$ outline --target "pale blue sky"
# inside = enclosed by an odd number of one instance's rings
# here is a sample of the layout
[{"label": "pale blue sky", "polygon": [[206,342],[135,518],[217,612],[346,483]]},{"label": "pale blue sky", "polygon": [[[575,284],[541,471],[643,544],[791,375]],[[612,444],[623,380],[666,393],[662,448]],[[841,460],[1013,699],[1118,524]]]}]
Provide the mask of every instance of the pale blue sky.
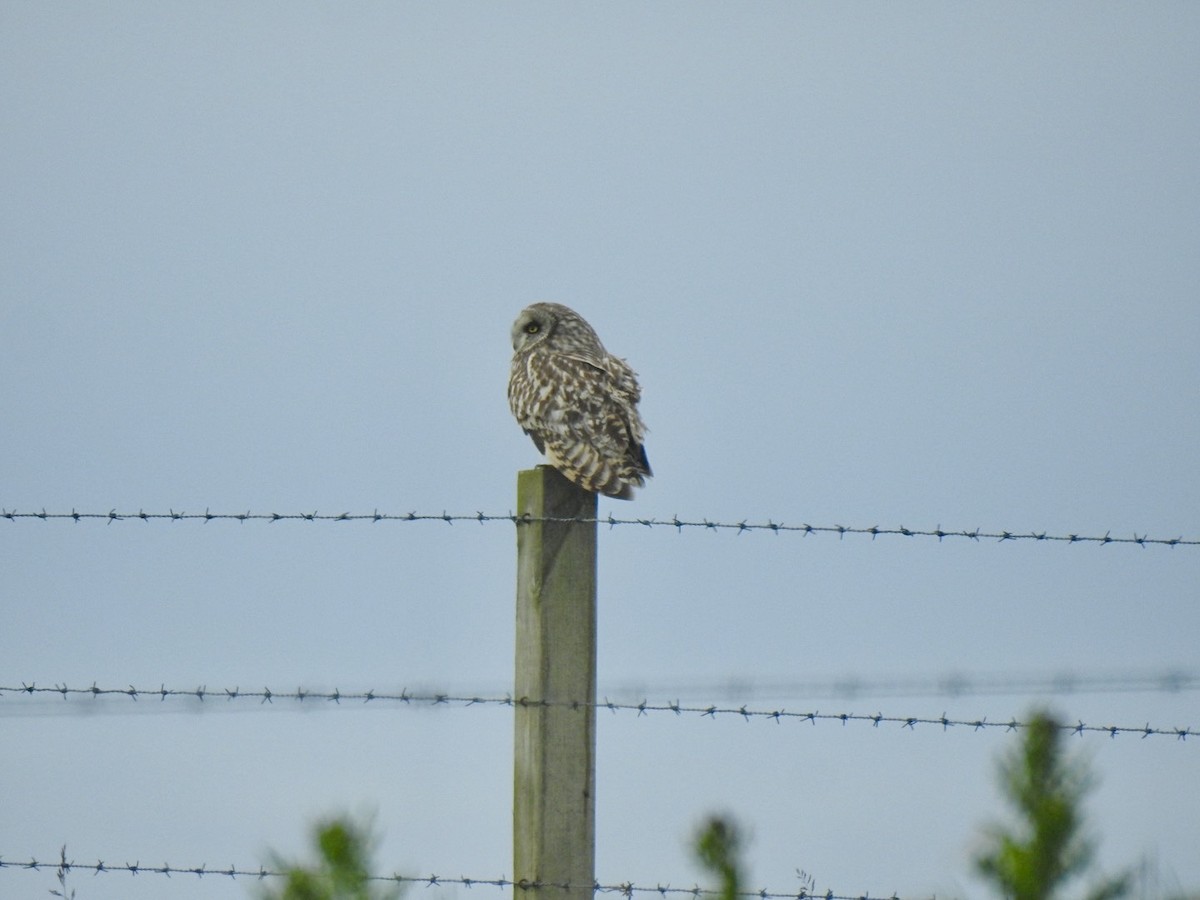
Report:
[{"label": "pale blue sky", "polygon": [[[1193,4],[607,4],[0,3],[0,504],[5,510],[505,513],[514,506],[515,472],[539,461],[505,406],[510,321],[539,298],[573,305],[641,375],[654,479],[632,504],[601,500],[602,515],[1198,538],[1200,534],[1200,299],[1200,6]],[[650,700],[705,700],[711,683],[1197,669],[1200,550],[1181,548],[721,534],[621,527],[600,535],[600,689],[639,685]],[[503,693],[511,682],[514,539],[510,524],[72,523],[0,522],[0,683],[358,689],[442,686]],[[510,874],[511,715],[504,709],[186,712],[187,706],[113,700],[91,717],[5,696],[0,859],[51,858],[64,842],[78,859],[256,866],[270,848],[297,850],[312,817],[339,808],[376,810],[386,868],[480,877]],[[774,890],[798,889],[797,868],[839,894],[983,896],[967,865],[979,826],[1000,812],[991,777],[1003,733],[601,716],[597,862],[600,881],[690,884],[700,877],[684,845],[705,812],[728,809],[752,829],[751,880]],[[1197,741],[1091,736],[1075,741],[1101,775],[1090,809],[1108,869],[1152,857],[1167,879],[1198,886]],[[790,710],[1001,719],[1026,715],[1032,696],[816,697],[753,697]],[[1064,717],[1105,724],[1200,727],[1193,691],[1053,697]],[[106,875],[77,882],[80,898],[243,897],[250,884]],[[3,869],[0,896],[45,896],[51,876]]]}]

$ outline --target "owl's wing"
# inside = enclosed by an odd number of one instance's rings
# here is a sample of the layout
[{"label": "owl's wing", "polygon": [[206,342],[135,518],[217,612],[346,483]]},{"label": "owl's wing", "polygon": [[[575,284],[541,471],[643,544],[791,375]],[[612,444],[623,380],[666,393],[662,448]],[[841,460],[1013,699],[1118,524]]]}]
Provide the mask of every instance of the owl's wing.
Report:
[{"label": "owl's wing", "polygon": [[[574,355],[570,359],[599,374],[607,388],[593,397],[591,422],[604,437],[609,451],[626,457],[634,468],[650,476],[651,471],[643,443],[645,427],[636,409],[636,405],[640,399],[640,390],[635,373],[625,360],[609,355],[600,363],[588,358]],[[593,438],[600,436],[594,432]]]},{"label": "owl's wing", "polygon": [[560,362],[569,361],[580,364],[583,367],[606,375],[609,374],[602,361],[587,355],[576,353],[561,353],[556,355],[556,360]]},{"label": "owl's wing", "polygon": [[529,435],[539,453],[545,455],[545,447],[543,438],[537,433],[527,428],[522,428],[525,434]]},{"label": "owl's wing", "polygon": [[630,402],[635,405],[641,400],[641,393],[636,374],[626,361],[620,357],[609,356],[607,360],[607,371],[618,389],[629,397]]}]

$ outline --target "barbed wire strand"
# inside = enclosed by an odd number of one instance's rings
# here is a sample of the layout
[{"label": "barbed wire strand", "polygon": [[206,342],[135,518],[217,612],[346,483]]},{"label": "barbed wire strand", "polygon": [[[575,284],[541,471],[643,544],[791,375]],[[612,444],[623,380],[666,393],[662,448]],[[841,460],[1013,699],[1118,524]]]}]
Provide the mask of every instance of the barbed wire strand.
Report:
[{"label": "barbed wire strand", "polygon": [[[95,699],[123,696],[135,701],[143,697],[160,699],[192,698],[203,703],[210,699],[239,700],[257,700],[264,705],[279,700],[303,702],[321,700],[339,705],[343,702],[376,703],[397,703],[406,705],[474,707],[478,706],[590,708],[612,712],[636,712],[639,717],[657,713],[689,714],[707,718],[739,717],[746,721],[771,720],[777,723],[792,720],[802,723],[869,723],[874,727],[887,724],[915,730],[917,726],[940,726],[944,732],[957,727],[976,732],[997,728],[1011,732],[1026,728],[1028,724],[1015,719],[991,721],[987,718],[959,719],[946,716],[932,717],[852,713],[795,712],[784,709],[752,709],[746,706],[686,705],[676,702],[669,703],[594,701],[549,701],[523,697],[454,695],[442,693],[357,691],[349,692],[298,689],[294,691],[224,689],[210,690],[205,686],[189,689],[160,688],[156,689],[87,687],[71,688],[65,684],[50,686],[23,683],[20,687],[0,686],[0,698],[10,695],[32,697],[36,695],[56,694],[64,698],[89,696]],[[1073,724],[1061,723],[1060,730],[1081,736],[1086,733],[1107,734],[1111,739],[1121,735],[1170,736],[1182,741],[1200,733],[1193,727],[1120,726],[1087,724],[1080,720]]]},{"label": "barbed wire strand", "polygon": [[[874,678],[851,676],[817,681],[777,680],[733,677],[704,683],[684,682],[655,684],[655,692],[661,695],[716,696],[724,701],[735,699],[743,701],[758,697],[819,699],[869,697],[951,697],[1029,694],[1085,694],[1182,693],[1200,689],[1200,671],[1171,668],[1151,671],[1141,671],[969,674],[952,672],[939,676],[907,676]],[[607,693],[623,696],[642,695],[648,690],[641,682],[631,681],[623,685],[613,685]]]},{"label": "barbed wire strand", "polygon": [[[232,865],[225,867],[202,864],[197,866],[143,865],[139,863],[110,864],[98,859],[94,864],[62,859],[56,862],[42,861],[33,858],[26,860],[6,860],[0,855],[0,869],[20,869],[36,871],[47,869],[69,873],[75,870],[90,872],[94,875],[120,873],[135,875],[142,874],[228,877],[232,879],[249,878],[260,880],[285,877],[286,873],[262,867],[252,868]],[[502,875],[498,878],[479,878],[443,876],[439,875],[409,876],[395,874],[370,876],[371,881],[436,887],[452,885],[468,887],[484,886],[525,891],[544,889],[568,891],[576,886],[566,882],[514,881]],[[764,889],[739,892],[736,896],[761,900],[873,900],[901,900],[896,894],[839,894],[829,890],[824,892],[801,889],[793,892]],[[669,884],[639,885],[632,882],[609,884],[595,882],[591,887],[595,892],[619,894],[631,899],[635,894],[656,894],[660,896],[686,895],[698,898],[720,896],[722,892],[695,886],[689,888],[673,887]]]},{"label": "barbed wire strand", "polygon": [[[1177,694],[1200,690],[1200,671],[1174,667],[1154,670],[1125,670],[1080,672],[1068,670],[1057,672],[999,672],[972,674],[951,671],[938,676],[909,676],[863,677],[848,675],[825,680],[778,680],[736,676],[710,681],[657,682],[651,687],[641,680],[611,683],[601,688],[604,694],[628,700],[641,698],[651,691],[661,696],[714,699],[720,704],[743,703],[761,698],[817,700],[883,697],[925,697],[958,698],[970,696],[1112,694],[1148,693]],[[497,695],[505,693],[505,687],[494,684],[486,689],[473,688],[474,694]],[[428,693],[450,694],[465,692],[461,687],[443,687],[435,692],[427,686],[421,689]]]},{"label": "barbed wire strand", "polygon": [[28,512],[0,509],[0,517],[10,521],[43,520],[104,521],[108,523],[123,521],[235,521],[243,523],[253,521],[364,522],[475,522],[483,524],[503,521],[518,525],[542,522],[561,523],[576,521],[613,527],[626,525],[675,528],[679,532],[690,528],[740,533],[762,531],[777,533],[824,534],[871,536],[936,537],[940,542],[947,538],[964,538],[973,540],[1061,542],[1073,544],[1077,543],[1177,546],[1200,546],[1200,539],[1155,538],[1135,533],[1129,537],[1113,537],[1110,530],[1102,536],[1037,532],[967,530],[913,529],[905,527],[861,527],[838,525],[787,524],[770,520],[760,523],[680,519],[677,515],[670,518],[617,518],[611,515],[602,518],[538,517],[513,514],[448,514],[422,514],[415,512],[403,514],[345,512],[340,514],[302,513],[212,513],[207,509],[202,514],[170,511],[163,513],[121,513],[113,509],[106,513],[72,511],[68,513]]}]

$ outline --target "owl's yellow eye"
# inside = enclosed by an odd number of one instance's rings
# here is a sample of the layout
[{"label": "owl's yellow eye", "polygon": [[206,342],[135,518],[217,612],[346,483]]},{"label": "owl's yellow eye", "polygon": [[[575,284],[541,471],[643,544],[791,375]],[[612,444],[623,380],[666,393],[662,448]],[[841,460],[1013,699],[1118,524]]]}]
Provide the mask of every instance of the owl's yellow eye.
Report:
[{"label": "owl's yellow eye", "polygon": [[526,333],[531,334],[535,334],[540,331],[540,327],[539,323],[535,322],[529,322],[525,327]]}]

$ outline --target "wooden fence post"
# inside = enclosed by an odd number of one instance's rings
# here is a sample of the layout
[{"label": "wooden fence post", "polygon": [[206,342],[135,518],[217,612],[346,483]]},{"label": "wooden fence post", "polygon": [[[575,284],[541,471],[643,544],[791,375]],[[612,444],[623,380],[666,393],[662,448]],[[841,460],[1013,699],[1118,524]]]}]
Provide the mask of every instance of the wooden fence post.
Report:
[{"label": "wooden fence post", "polygon": [[[516,526],[518,551],[516,623],[513,838],[515,883],[570,885],[569,891],[548,887],[534,890],[547,900],[592,900],[594,883],[596,631],[596,522],[532,522]],[[519,472],[517,514],[535,518],[552,517],[596,519],[597,495],[580,489],[548,465]]]}]

